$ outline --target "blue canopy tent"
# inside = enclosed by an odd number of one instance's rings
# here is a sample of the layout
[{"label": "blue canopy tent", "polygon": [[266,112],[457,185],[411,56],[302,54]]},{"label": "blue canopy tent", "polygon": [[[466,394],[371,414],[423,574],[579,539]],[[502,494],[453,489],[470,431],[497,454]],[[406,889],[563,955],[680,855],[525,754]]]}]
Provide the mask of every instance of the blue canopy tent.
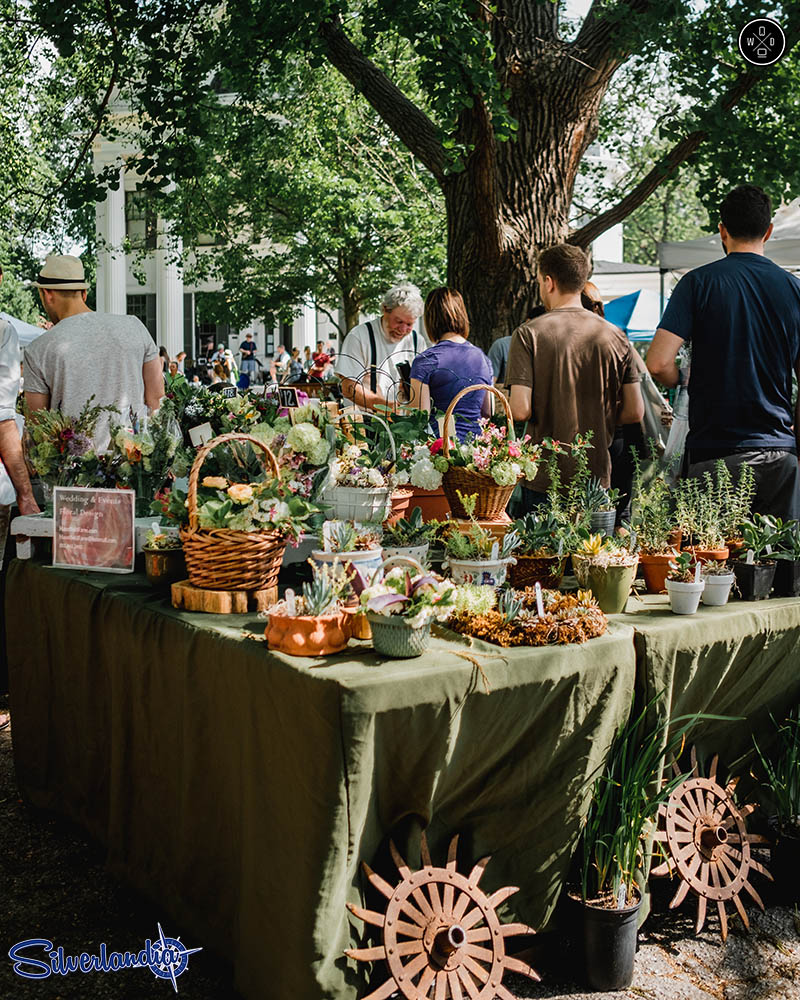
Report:
[{"label": "blue canopy tent", "polygon": [[605,304],[605,318],[625,332],[631,341],[647,341],[651,340],[658,326],[662,312],[659,294],[648,290],[640,290],[611,300]]}]

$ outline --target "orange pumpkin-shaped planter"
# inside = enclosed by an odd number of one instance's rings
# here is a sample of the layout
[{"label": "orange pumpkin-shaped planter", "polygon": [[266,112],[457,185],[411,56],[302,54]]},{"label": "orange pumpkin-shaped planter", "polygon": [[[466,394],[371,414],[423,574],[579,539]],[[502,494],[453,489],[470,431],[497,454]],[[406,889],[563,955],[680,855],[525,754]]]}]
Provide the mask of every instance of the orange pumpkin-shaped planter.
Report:
[{"label": "orange pumpkin-shaped planter", "polygon": [[346,648],[350,637],[350,617],[341,611],[333,614],[318,616],[291,616],[283,614],[270,614],[265,632],[269,648],[294,656],[314,657],[328,655],[339,652]]}]

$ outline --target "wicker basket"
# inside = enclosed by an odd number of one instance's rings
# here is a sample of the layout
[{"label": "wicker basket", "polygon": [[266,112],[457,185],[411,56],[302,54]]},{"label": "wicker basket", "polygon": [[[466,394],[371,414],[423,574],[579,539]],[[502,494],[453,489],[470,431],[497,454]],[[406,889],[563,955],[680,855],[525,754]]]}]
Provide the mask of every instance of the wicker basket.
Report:
[{"label": "wicker basket", "polygon": [[[412,628],[403,616],[383,615],[378,613],[367,611],[365,616],[371,628],[373,647],[378,654],[394,658],[412,658],[422,655],[427,649],[430,639],[431,621],[419,628]],[[392,564],[404,564],[411,567],[418,573],[424,573],[423,567],[414,559],[408,556],[396,555],[386,558],[373,575],[372,586],[377,583],[388,566]]]},{"label": "wicker basket", "polygon": [[[388,487],[372,487],[366,488],[350,486],[342,486],[331,484],[326,491],[324,501],[329,508],[326,514],[327,519],[349,520],[361,523],[374,521],[383,522],[390,514],[392,506],[392,489]],[[394,437],[388,423],[376,414],[366,413],[362,415],[373,419],[382,425],[388,434],[392,457],[392,468],[395,464],[397,452]],[[345,421],[348,415],[343,413],[339,417],[339,421]]]},{"label": "wicker basket", "polygon": [[[442,488],[449,502],[453,518],[466,519],[468,515],[459,497],[458,492],[466,496],[477,494],[477,500],[473,517],[480,520],[494,520],[504,513],[515,488],[516,484],[508,486],[499,486],[490,475],[477,471],[469,470],[464,467],[450,466],[443,476]],[[450,458],[449,424],[456,404],[465,394],[480,390],[491,392],[502,402],[508,421],[508,435],[512,441],[515,437],[512,415],[509,404],[504,394],[495,387],[485,384],[479,384],[464,388],[453,398],[445,414],[443,425],[443,457]]]},{"label": "wicker basket", "polygon": [[240,433],[229,433],[212,439],[199,449],[190,472],[188,493],[189,527],[180,530],[189,579],[194,586],[204,589],[229,591],[238,590],[261,590],[276,586],[287,540],[277,532],[248,532],[225,529],[201,529],[198,524],[197,491],[200,470],[209,453],[219,445],[233,441],[245,441],[260,449],[268,459],[276,478],[280,476],[278,464],[274,455],[264,443],[251,435]]},{"label": "wicker basket", "polygon": [[566,556],[533,556],[516,554],[516,563],[509,568],[509,577],[512,587],[522,590],[528,587],[533,587],[538,581],[543,589],[558,589],[563,578],[566,560]]}]

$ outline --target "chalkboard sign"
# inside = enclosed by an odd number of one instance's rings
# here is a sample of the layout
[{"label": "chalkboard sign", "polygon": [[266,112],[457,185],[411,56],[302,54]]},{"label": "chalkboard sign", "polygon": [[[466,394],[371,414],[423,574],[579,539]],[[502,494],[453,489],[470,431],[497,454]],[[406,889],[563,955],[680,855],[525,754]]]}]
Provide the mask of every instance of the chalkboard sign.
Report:
[{"label": "chalkboard sign", "polygon": [[135,511],[135,493],[131,490],[103,489],[71,487],[55,487],[54,494],[53,566],[101,570],[106,572],[129,573],[134,571],[135,547],[134,521]]},{"label": "chalkboard sign", "polygon": [[297,389],[294,387],[280,387],[279,390],[280,408],[285,408],[298,407]]},{"label": "chalkboard sign", "polygon": [[233,386],[226,386],[221,391],[221,395],[225,398],[231,398],[236,396],[237,389]]}]

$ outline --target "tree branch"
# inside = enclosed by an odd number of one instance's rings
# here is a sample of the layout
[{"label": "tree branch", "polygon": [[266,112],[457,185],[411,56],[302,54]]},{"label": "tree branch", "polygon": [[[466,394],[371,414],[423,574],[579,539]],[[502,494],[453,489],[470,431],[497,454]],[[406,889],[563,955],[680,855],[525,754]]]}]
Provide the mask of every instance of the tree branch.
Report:
[{"label": "tree branch", "polygon": [[[586,79],[589,84],[610,73],[624,61],[624,52],[611,57],[612,44],[617,33],[616,26],[618,22],[608,17],[604,12],[605,3],[601,0],[594,0],[585,17],[577,36],[568,48],[579,55],[592,75]],[[625,6],[632,15],[646,11],[650,6],[650,0],[628,0]]]},{"label": "tree branch", "polygon": [[444,180],[445,156],[437,128],[424,112],[405,96],[401,90],[368,58],[352,43],[343,30],[340,18],[337,16],[322,22],[318,32],[325,45],[327,58],[364,97],[403,143],[418,157],[439,181]]},{"label": "tree branch", "polygon": [[[668,153],[663,156],[631,191],[614,206],[601,214],[567,237],[569,243],[585,247],[614,225],[622,221],[645,202],[657,188],[674,174],[678,167],[687,161],[709,137],[708,129],[699,128],[682,138]],[[731,86],[706,113],[715,108],[727,114],[770,70],[751,67],[740,74]],[[797,15],[785,32],[787,54],[800,38],[800,15]]]}]

